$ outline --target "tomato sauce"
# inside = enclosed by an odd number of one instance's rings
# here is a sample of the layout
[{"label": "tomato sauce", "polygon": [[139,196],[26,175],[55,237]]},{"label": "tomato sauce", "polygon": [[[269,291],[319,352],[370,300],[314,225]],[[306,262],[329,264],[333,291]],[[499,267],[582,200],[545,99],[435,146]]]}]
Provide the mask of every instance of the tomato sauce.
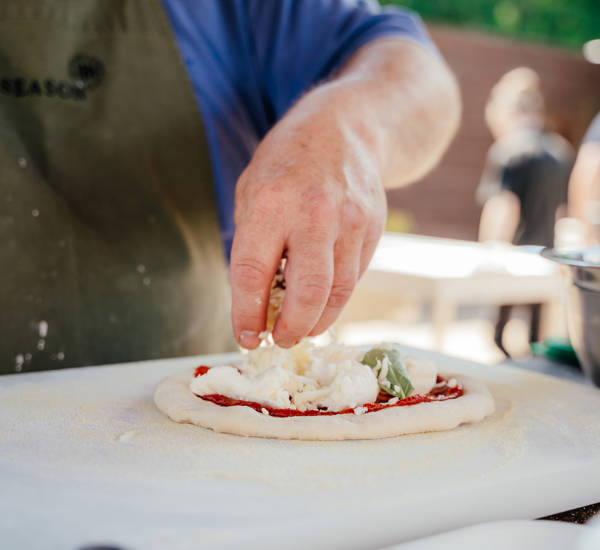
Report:
[{"label": "tomato sauce", "polygon": [[[365,404],[361,406],[366,409],[365,414],[395,407],[409,406],[424,403],[455,399],[464,395],[464,388],[459,384],[452,388],[447,385],[447,380],[437,375],[436,386],[444,382],[446,384],[440,388],[435,388],[426,395],[415,394],[391,404],[387,402],[393,397],[382,392],[378,396],[377,402]],[[272,408],[256,402],[241,400],[218,394],[210,394],[197,397],[221,406],[247,406],[259,412],[267,411],[270,416],[277,417],[316,416],[327,416],[343,414],[354,414],[354,409],[349,408],[340,411],[312,410],[300,411],[293,409]],[[211,367],[207,366],[198,366],[194,372],[195,377],[205,375]]]}]

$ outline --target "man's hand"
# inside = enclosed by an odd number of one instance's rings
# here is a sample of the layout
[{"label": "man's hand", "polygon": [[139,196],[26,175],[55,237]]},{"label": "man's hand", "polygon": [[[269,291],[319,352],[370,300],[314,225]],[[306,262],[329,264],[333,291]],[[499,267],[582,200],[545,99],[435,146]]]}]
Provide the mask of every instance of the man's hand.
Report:
[{"label": "man's hand", "polygon": [[285,273],[286,293],[281,313],[273,331],[273,338],[281,347],[289,347],[308,334],[322,333],[336,319],[349,297],[359,277],[367,267],[383,228],[386,216],[385,194],[375,167],[367,155],[348,146],[349,135],[334,120],[324,121],[328,114],[319,114],[316,120],[309,117],[292,130],[287,125],[272,132],[260,146],[247,170],[242,175],[236,187],[236,232],[232,251],[231,272],[234,329],[242,346],[252,348],[259,344],[258,334],[265,327],[265,308],[269,298],[270,284],[284,250],[287,257]]},{"label": "man's hand", "polygon": [[442,61],[419,46],[398,39],[385,39],[365,46],[349,61],[336,79],[315,89],[302,98],[263,140],[237,184],[235,214],[236,231],[231,255],[232,317],[235,336],[243,347],[254,348],[259,344],[258,335],[265,327],[270,285],[282,255],[286,255],[286,294],[281,313],[273,331],[275,343],[288,348],[305,336],[319,334],[328,328],[338,316],[371,258],[385,223],[386,209],[384,186],[407,183],[419,177],[435,163],[447,145],[457,126],[459,103],[456,85]]}]

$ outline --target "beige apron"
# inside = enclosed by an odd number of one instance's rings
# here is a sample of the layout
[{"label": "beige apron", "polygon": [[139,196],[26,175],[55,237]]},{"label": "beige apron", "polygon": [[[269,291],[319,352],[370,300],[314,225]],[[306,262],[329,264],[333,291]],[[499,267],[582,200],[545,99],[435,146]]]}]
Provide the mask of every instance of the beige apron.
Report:
[{"label": "beige apron", "polygon": [[161,0],[1,0],[0,11],[0,373],[100,364],[232,350],[226,269],[221,248],[207,145],[198,107]]}]

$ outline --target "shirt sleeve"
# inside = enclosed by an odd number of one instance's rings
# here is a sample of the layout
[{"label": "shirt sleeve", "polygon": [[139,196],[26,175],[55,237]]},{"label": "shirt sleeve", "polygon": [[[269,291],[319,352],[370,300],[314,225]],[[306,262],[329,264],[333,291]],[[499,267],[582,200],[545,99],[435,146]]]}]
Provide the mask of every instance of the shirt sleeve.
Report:
[{"label": "shirt sleeve", "polygon": [[302,93],[334,73],[360,47],[374,39],[386,36],[395,36],[416,42],[433,51],[437,52],[419,17],[409,10],[394,8],[382,8],[375,2],[367,0],[254,0],[248,4],[248,16],[254,43],[258,74],[275,123]]},{"label": "shirt sleeve", "polygon": [[583,139],[583,143],[592,142],[600,142],[600,111],[595,117],[589,127]]}]

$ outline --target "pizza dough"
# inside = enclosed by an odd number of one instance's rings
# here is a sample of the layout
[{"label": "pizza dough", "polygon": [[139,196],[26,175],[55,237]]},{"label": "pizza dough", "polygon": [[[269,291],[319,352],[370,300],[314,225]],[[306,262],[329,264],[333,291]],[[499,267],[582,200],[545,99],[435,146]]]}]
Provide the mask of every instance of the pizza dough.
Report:
[{"label": "pizza dough", "polygon": [[[494,400],[483,383],[467,377],[448,374],[446,380],[462,385],[463,395],[442,400],[396,405],[399,400],[414,395],[427,396],[438,380],[433,364],[401,357],[401,352],[392,345],[381,345],[365,352],[351,346],[335,345],[316,347],[306,338],[288,351],[275,346],[269,336],[281,308],[285,293],[285,260],[281,262],[271,286],[264,345],[247,353],[241,363],[214,367],[201,366],[196,379],[193,371],[168,377],[159,384],[153,397],[159,409],[176,422],[193,424],[219,432],[248,436],[287,439],[321,440],[368,439],[385,438],[407,434],[451,429],[463,423],[477,422],[494,412]],[[389,397],[385,407],[379,410],[368,410],[382,392]],[[293,410],[303,414],[288,416],[277,416],[275,409]],[[210,400],[211,396],[230,400],[226,402]],[[255,404],[255,408],[241,403]]]},{"label": "pizza dough", "polygon": [[494,412],[494,401],[489,391],[482,382],[460,374],[442,373],[445,378],[454,378],[464,387],[464,395],[455,399],[391,408],[364,414],[341,414],[325,416],[297,416],[282,418],[269,416],[246,406],[221,406],[196,396],[189,388],[195,372],[189,371],[166,378],[157,386],[154,396],[155,403],[162,412],[176,422],[193,424],[219,432],[248,436],[287,439],[318,440],[369,439],[385,438],[414,433],[447,430],[464,423],[478,422]]}]

